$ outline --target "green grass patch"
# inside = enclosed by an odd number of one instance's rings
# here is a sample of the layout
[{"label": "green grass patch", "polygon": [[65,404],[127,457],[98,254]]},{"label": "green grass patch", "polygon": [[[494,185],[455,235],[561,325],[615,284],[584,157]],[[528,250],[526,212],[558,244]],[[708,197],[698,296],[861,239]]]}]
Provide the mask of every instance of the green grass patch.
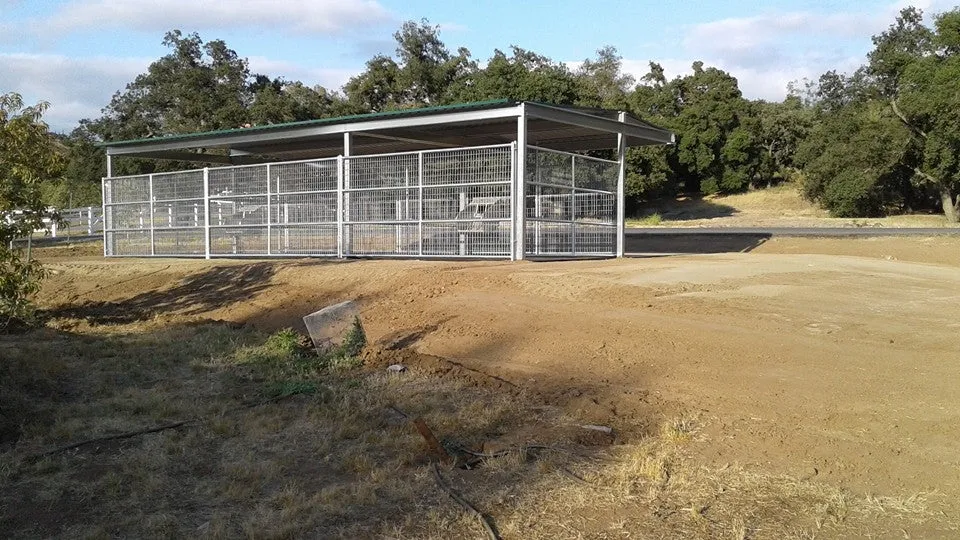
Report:
[{"label": "green grass patch", "polygon": [[637,224],[643,226],[656,226],[662,224],[663,219],[660,213],[656,212],[655,213],[639,218],[636,221]]}]

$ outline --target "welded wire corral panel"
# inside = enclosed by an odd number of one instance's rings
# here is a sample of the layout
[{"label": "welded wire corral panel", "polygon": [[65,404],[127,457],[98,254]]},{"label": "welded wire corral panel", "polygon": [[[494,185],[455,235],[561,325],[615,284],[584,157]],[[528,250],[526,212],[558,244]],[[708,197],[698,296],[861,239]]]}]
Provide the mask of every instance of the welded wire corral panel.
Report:
[{"label": "welded wire corral panel", "polygon": [[[106,256],[339,256],[472,257],[510,258],[514,255],[514,229],[521,226],[525,256],[614,256],[617,248],[617,188],[619,168],[617,162],[529,146],[526,153],[523,204],[515,204],[515,145],[490,146],[216,168],[104,179],[103,226]],[[521,217],[513,214],[517,207],[524,209]]]},{"label": "welded wire corral panel", "polygon": [[514,145],[493,146],[215,168],[169,173],[104,179],[105,253],[111,256],[419,256],[511,258],[512,253],[514,165]]},{"label": "welded wire corral panel", "polygon": [[611,256],[616,255],[618,162],[533,147],[527,149],[525,196],[525,253],[531,256]]},{"label": "welded wire corral panel", "polygon": [[509,144],[489,147],[428,151],[412,153],[344,158],[343,223],[343,255],[348,256],[420,256],[509,258],[511,254],[513,149]]}]

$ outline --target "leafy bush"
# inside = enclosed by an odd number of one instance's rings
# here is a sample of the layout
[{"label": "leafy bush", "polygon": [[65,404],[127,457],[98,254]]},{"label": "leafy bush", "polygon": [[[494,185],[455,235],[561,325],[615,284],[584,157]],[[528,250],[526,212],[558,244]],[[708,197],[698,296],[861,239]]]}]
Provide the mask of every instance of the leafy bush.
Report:
[{"label": "leafy bush", "polygon": [[29,297],[40,290],[40,282],[46,273],[37,260],[30,260],[20,254],[17,248],[10,249],[6,246],[0,246],[0,330],[5,330],[20,326],[34,325],[37,321],[35,308]]},{"label": "leafy bush", "polygon": [[881,214],[882,202],[879,198],[875,179],[853,171],[845,170],[839,172],[833,180],[826,184],[820,200],[821,204],[835,217],[871,217]]},{"label": "leafy bush", "polygon": [[62,159],[53,138],[41,117],[48,105],[44,103],[25,108],[20,94],[0,94],[0,330],[15,326],[35,323],[35,312],[28,298],[39,290],[39,283],[44,274],[39,262],[30,259],[29,248],[25,252],[14,244],[15,240],[29,236],[42,227],[44,218],[51,218],[51,213],[42,202],[40,187],[42,180],[57,177],[62,169]]}]

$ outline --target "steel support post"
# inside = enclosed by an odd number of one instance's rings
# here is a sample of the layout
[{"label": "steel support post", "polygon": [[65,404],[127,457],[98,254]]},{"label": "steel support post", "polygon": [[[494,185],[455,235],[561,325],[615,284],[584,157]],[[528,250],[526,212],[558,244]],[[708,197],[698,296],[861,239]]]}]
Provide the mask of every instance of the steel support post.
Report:
[{"label": "steel support post", "polygon": [[153,174],[148,175],[149,213],[149,226],[150,248],[150,255],[154,257],[156,253],[155,244],[154,203],[154,197]]},{"label": "steel support post", "polygon": [[266,247],[267,255],[272,255],[272,221],[271,210],[272,206],[271,191],[271,185],[272,181],[271,172],[271,165],[267,162],[266,167],[267,186],[266,191],[267,202],[266,209]]},{"label": "steel support post", "polygon": [[423,180],[424,176],[423,167],[423,152],[418,152],[418,202],[418,256],[423,256],[423,247],[424,243],[423,236],[423,210],[424,206],[423,191]]},{"label": "steel support post", "polygon": [[111,196],[107,187],[109,180],[112,176],[112,160],[109,154],[106,157],[106,177],[102,181],[102,198],[101,196],[104,225],[103,228],[103,247],[104,257],[113,256],[113,251],[112,247],[108,241],[108,230],[112,228],[112,214],[108,223],[107,205],[108,197]]},{"label": "steel support post", "polygon": [[210,213],[211,209],[210,204],[209,173],[209,168],[203,168],[203,175],[204,207],[205,208],[204,217],[204,231],[205,259],[211,259],[211,241],[210,218]]},{"label": "steel support post", "polygon": [[347,223],[350,219],[349,194],[348,190],[351,186],[350,181],[350,158],[352,154],[352,133],[348,132],[343,132],[343,160],[341,169],[342,173],[342,186],[340,194],[341,213],[339,219],[339,235],[342,240],[342,250],[341,257],[345,257],[350,250],[350,239],[347,233]]},{"label": "steel support post", "polygon": [[337,157],[337,175],[336,208],[336,224],[337,246],[337,257],[342,259],[344,255],[343,220],[344,181],[344,158],[342,155]]},{"label": "steel support post", "polygon": [[527,125],[526,104],[521,104],[517,123],[516,160],[514,184],[514,219],[513,260],[521,260],[525,258],[525,224],[526,220],[525,208],[526,165],[527,143]]},{"label": "steel support post", "polygon": [[[626,135],[621,131],[617,136],[617,149],[618,171],[616,195],[616,257],[624,257],[625,229],[625,180],[626,170],[625,166],[626,152]],[[621,111],[618,116],[618,119],[621,124],[625,123],[626,113]]]},{"label": "steel support post", "polygon": [[576,178],[576,156],[571,156],[571,185],[573,186],[571,190],[571,201],[570,214],[571,220],[570,227],[571,241],[570,243],[572,256],[576,256],[576,237],[577,231],[576,198],[577,194],[576,187],[577,183]]}]

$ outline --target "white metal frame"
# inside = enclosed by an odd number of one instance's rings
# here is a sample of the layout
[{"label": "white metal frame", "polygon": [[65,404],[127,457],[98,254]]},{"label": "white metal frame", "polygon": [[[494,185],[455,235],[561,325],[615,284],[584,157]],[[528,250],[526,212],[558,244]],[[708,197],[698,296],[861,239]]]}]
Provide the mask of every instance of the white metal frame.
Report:
[{"label": "white metal frame", "polygon": [[[457,213],[463,211],[468,198],[463,194],[452,214],[439,218],[426,216],[424,193],[457,189],[462,192],[493,189],[515,202],[515,144],[506,144],[352,157],[340,155],[336,158],[197,169],[189,171],[103,178],[104,210],[110,217],[126,207],[122,222],[110,223],[104,230],[106,256],[123,257],[166,256],[189,257],[284,257],[329,256],[341,257],[373,256],[511,258],[513,253],[510,243],[515,231],[512,216],[461,218]],[[200,230],[203,245],[195,244],[194,253],[161,251],[158,246],[159,230],[155,219],[161,205],[195,201],[203,208],[203,225],[180,226],[170,206],[171,219],[162,230]],[[505,248],[485,252],[486,241],[479,241],[480,248],[459,251],[426,249],[427,229],[449,229],[456,236],[476,236],[467,226],[487,224],[496,227],[497,223],[504,223]],[[391,162],[414,159],[418,172],[404,185],[351,186],[351,169],[359,167],[354,160]],[[500,166],[500,177],[490,180],[468,177],[425,182],[425,164],[427,157],[442,167],[445,159],[452,159],[456,171],[462,159],[492,160]],[[402,220],[380,215],[372,218],[351,214],[351,198],[366,193],[388,197],[394,192],[416,196],[417,208],[407,201],[409,207]],[[315,186],[306,191],[295,191],[280,186],[280,168],[299,164],[333,165],[327,174],[336,171],[335,190]],[[274,250],[274,241],[290,231],[290,227],[336,230],[335,250],[318,252],[307,250],[287,252],[281,247]],[[328,219],[287,222],[291,212],[281,198],[293,195],[325,195],[336,202],[335,215]],[[364,227],[394,227],[398,233],[396,253],[352,247],[357,228],[362,231]],[[182,198],[164,198],[158,201],[154,186],[173,175],[202,182],[202,193],[195,189],[182,194]],[[237,209],[225,214],[223,204],[258,207],[259,217],[252,217],[252,222],[237,221]],[[413,251],[400,250],[401,228],[416,227],[417,246]],[[266,246],[248,249],[241,244],[250,237],[260,246],[265,236]],[[118,182],[125,182],[121,198],[113,197]],[[259,168],[236,179],[237,171]],[[118,248],[123,235],[125,248]],[[255,183],[243,187],[244,180]],[[224,236],[234,239],[224,244]],[[219,185],[214,187],[214,172]],[[230,192],[219,191],[229,186]]]},{"label": "white metal frame", "polygon": [[[587,156],[530,145],[530,121],[548,121],[616,136],[616,161],[598,160],[617,165],[616,188],[611,192],[576,185],[573,199],[575,212],[576,193],[615,194],[615,248],[605,256],[624,256],[624,211],[626,147],[629,141],[641,140],[640,144],[671,144],[674,140],[673,134],[630,118],[625,112],[618,112],[616,119],[586,111],[528,102],[520,102],[475,110],[441,111],[415,116],[348,118],[342,122],[318,125],[307,123],[176,138],[168,140],[123,142],[107,145],[107,175],[103,184],[104,256],[122,256],[116,249],[117,234],[135,235],[143,231],[115,227],[114,210],[123,204],[148,205],[150,255],[157,255],[157,227],[153,220],[155,209],[153,176],[149,177],[150,191],[147,201],[115,203],[110,182],[118,178],[113,176],[113,157],[141,155],[229,163],[237,159],[248,159],[247,152],[230,150],[230,156],[186,153],[186,149],[262,143],[280,144],[290,141],[342,135],[342,153],[335,158],[337,170],[336,197],[336,222],[328,224],[336,228],[336,257],[352,256],[350,226],[364,224],[350,216],[350,196],[364,189],[351,186],[350,161],[371,156],[353,156],[354,135],[413,143],[442,148],[376,155],[381,158],[417,154],[417,175],[415,188],[419,207],[415,220],[379,220],[374,224],[395,226],[398,236],[402,225],[415,223],[419,246],[414,254],[403,253],[399,256],[430,257],[424,248],[425,226],[435,222],[424,216],[424,156],[429,153],[484,148],[491,146],[456,146],[454,137],[446,142],[423,140],[378,131],[485,122],[516,118],[516,133],[511,147],[509,243],[507,254],[497,256],[519,260],[540,250],[528,248],[527,185],[536,189],[534,205],[539,205],[539,195],[545,190],[528,180],[527,161],[528,149],[571,155],[571,174],[576,177],[576,162]],[[288,223],[275,223],[281,210],[272,204],[281,194],[273,190],[272,171],[274,166],[326,160],[298,160],[266,164],[266,193],[254,197],[266,197],[266,222],[252,225],[230,225],[237,229],[263,227],[267,247],[258,254],[232,253],[225,256],[303,256],[312,254],[285,254],[273,248],[278,229],[289,232]],[[211,230],[221,226],[211,224],[212,203],[221,198],[210,193],[210,168],[203,168],[203,254],[207,258],[226,255],[212,251]],[[576,216],[572,216],[573,246],[570,254],[579,255],[576,245]],[[542,218],[531,222],[535,228],[551,220]],[[220,169],[265,165],[258,164],[215,168]],[[391,255],[379,252],[378,258]]]}]

